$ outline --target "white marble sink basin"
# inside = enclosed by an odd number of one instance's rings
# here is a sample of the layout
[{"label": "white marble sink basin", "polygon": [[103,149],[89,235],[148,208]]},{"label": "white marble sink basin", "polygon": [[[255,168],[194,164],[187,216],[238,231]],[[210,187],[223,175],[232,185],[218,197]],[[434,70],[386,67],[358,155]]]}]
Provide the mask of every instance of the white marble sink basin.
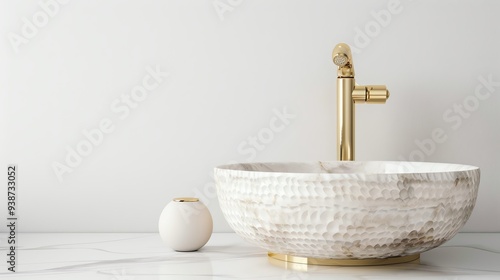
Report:
[{"label": "white marble sink basin", "polygon": [[271,252],[301,257],[329,259],[352,259],[385,258],[412,255],[429,250],[440,245],[453,237],[469,218],[475,204],[480,177],[479,168],[473,166],[453,164],[414,162],[345,162],[274,163],[254,163],[225,165],[215,168],[215,176],[220,206],[228,223],[236,233],[248,241]]}]

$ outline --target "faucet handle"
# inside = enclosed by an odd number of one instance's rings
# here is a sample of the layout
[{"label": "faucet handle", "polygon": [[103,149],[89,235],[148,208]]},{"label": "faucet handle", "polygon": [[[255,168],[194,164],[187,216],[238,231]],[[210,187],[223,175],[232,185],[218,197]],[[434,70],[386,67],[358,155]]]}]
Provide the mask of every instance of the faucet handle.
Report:
[{"label": "faucet handle", "polygon": [[374,85],[362,86],[356,85],[353,90],[352,95],[354,103],[359,103],[380,104],[384,104],[389,97],[390,94],[385,85]]}]

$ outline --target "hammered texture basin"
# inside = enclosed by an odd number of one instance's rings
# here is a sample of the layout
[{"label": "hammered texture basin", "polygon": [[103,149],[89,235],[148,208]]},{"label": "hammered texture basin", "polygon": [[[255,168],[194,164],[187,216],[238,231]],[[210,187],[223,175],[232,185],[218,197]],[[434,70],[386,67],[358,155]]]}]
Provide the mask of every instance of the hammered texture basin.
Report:
[{"label": "hammered texture basin", "polygon": [[254,163],[225,165],[215,168],[215,178],[220,206],[227,221],[234,231],[246,240],[271,252],[309,258],[338,259],[352,259],[385,258],[417,254],[435,248],[453,237],[469,218],[475,205],[480,177],[479,167],[454,164],[415,162],[344,162],[278,163]]}]

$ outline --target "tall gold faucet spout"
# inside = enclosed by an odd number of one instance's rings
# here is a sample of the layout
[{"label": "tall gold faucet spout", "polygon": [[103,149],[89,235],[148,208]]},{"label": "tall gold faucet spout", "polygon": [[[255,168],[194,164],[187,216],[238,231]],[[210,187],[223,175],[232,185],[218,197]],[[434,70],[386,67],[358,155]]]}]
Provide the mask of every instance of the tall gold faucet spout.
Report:
[{"label": "tall gold faucet spout", "polygon": [[354,69],[351,50],[347,44],[343,43],[339,43],[335,47],[332,54],[333,63],[338,66],[337,77],[337,158],[341,161],[353,161],[355,158],[355,103],[363,103],[384,104],[389,96],[389,92],[384,85],[379,85],[357,86],[354,77]]}]

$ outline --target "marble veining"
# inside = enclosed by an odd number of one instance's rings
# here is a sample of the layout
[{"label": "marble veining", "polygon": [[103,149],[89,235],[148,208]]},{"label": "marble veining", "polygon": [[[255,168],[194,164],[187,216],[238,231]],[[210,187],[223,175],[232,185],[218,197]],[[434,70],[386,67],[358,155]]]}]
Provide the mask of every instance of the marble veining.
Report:
[{"label": "marble veining", "polygon": [[236,233],[248,241],[270,252],[306,257],[330,259],[349,259],[382,258],[410,255],[424,252],[440,245],[453,237],[470,217],[476,201],[480,173],[478,168],[466,165],[414,162],[313,162],[309,163],[256,163],[227,165],[215,168],[215,176],[220,206],[228,223]]}]

